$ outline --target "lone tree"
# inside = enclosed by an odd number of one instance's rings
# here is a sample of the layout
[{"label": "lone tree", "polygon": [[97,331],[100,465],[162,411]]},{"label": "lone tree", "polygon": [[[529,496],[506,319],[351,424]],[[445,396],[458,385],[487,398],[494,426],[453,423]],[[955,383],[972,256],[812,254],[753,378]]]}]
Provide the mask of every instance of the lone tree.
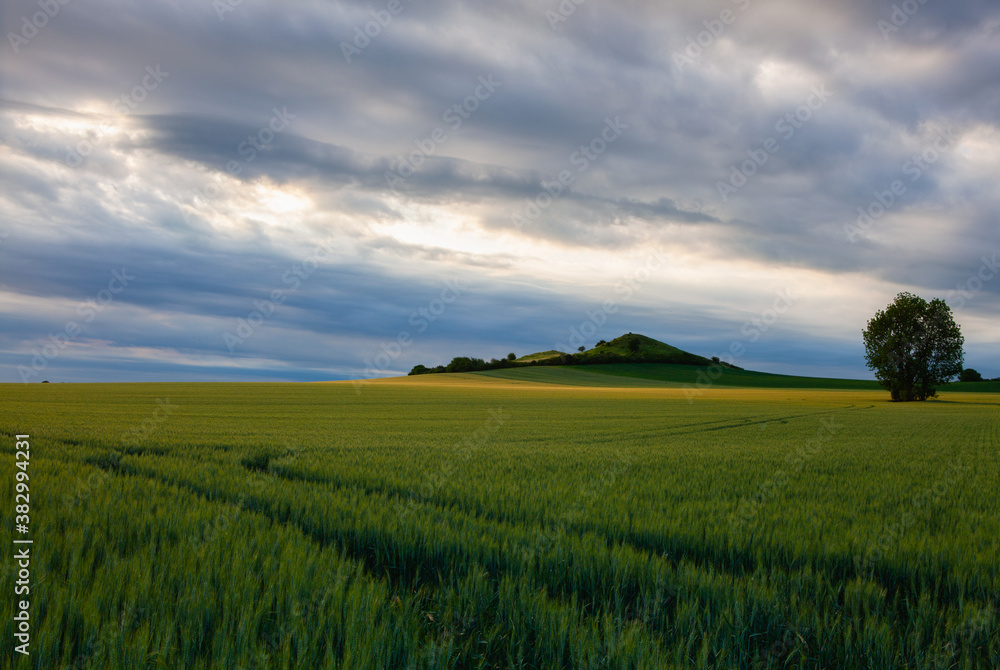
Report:
[{"label": "lone tree", "polygon": [[885,310],[878,311],[863,332],[868,367],[875,371],[876,378],[890,393],[893,401],[923,400],[936,395],[935,386],[947,382],[962,371],[964,338],[946,303],[940,299],[934,299],[930,303],[915,295],[903,291]]}]

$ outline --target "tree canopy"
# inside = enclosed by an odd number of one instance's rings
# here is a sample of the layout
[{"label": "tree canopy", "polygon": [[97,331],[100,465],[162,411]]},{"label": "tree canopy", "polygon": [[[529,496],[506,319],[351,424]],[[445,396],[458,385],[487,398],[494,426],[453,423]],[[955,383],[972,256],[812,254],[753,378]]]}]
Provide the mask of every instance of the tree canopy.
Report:
[{"label": "tree canopy", "polygon": [[863,332],[868,367],[872,369],[881,385],[889,391],[894,401],[924,400],[936,394],[936,386],[947,382],[962,371],[964,339],[946,302],[938,298],[928,302],[918,296],[903,291],[886,309],[877,312]]},{"label": "tree canopy", "polygon": [[963,370],[960,374],[959,381],[966,382],[979,382],[984,380],[981,374],[977,370],[970,368]]}]

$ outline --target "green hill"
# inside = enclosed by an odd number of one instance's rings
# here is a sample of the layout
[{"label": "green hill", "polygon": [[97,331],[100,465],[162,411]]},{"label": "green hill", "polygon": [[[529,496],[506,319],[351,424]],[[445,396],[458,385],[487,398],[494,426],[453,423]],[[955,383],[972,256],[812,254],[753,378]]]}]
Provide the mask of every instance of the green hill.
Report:
[{"label": "green hill", "polygon": [[629,333],[584,352],[573,355],[573,364],[580,365],[623,363],[653,363],[698,366],[712,365],[712,361],[704,357],[693,354],[643,335]]},{"label": "green hill", "polygon": [[547,350],[549,351],[540,352],[520,357],[515,360],[516,363],[529,363],[533,361],[550,359],[562,357],[566,355],[564,352],[553,350]]},{"label": "green hill", "polygon": [[[712,366],[711,360],[682,350],[654,339],[638,334],[628,333],[608,342],[603,341],[591,350],[572,354],[551,350],[526,355],[512,361],[505,359],[492,359],[488,361],[478,358],[461,356],[455,358],[448,364],[429,368],[421,364],[414,366],[409,375],[442,373],[461,373],[514,368],[528,366],[595,365],[621,363],[653,363],[695,366]],[[726,363],[720,363],[725,367],[733,367]]]}]

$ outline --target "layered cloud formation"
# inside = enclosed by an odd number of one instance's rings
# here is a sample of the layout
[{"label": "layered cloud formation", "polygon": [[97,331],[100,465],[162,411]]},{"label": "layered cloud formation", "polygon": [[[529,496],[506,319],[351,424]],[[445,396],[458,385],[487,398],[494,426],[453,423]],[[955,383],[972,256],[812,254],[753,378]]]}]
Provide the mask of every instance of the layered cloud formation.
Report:
[{"label": "layered cloud formation", "polygon": [[488,3],[388,0],[368,3],[205,0],[148,3],[11,0],[0,11],[4,40],[0,71],[0,381],[319,380],[403,374],[416,363],[437,364],[457,355],[504,356],[640,332],[703,355],[724,355],[740,342],[738,365],[777,372],[865,377],[860,329],[901,290],[947,299],[967,337],[967,363],[989,376],[999,376],[1000,236],[1000,7],[991,2],[785,2],[754,0],[661,3],[590,0]]}]

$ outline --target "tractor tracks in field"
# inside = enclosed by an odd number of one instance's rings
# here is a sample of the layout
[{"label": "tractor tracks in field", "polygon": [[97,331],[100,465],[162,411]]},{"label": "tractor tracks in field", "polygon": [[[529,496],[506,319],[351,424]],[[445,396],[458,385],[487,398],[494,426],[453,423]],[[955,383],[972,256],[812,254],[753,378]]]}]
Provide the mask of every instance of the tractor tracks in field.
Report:
[{"label": "tractor tracks in field", "polygon": [[756,416],[752,418],[740,419],[735,422],[712,426],[708,424],[719,423],[715,421],[680,425],[676,428],[685,428],[697,426],[707,426],[699,430],[679,431],[672,431],[661,434],[667,437],[688,435],[721,430],[741,428],[772,422],[786,422],[790,420],[818,416],[827,416],[836,411],[858,410],[855,404],[817,412],[813,412],[780,416]]},{"label": "tractor tracks in field", "polygon": [[[208,501],[232,505],[244,512],[262,515],[275,523],[292,525],[320,546],[335,546],[345,555],[361,562],[373,576],[381,576],[396,588],[407,590],[423,583],[436,589],[446,576],[461,576],[478,567],[498,579],[505,575],[527,578],[565,603],[574,598],[592,612],[604,611],[609,596],[601,590],[625,594],[614,601],[630,603],[649,585],[641,575],[614,572],[612,557],[626,556],[637,565],[657,563],[675,574],[686,563],[699,570],[729,575],[734,580],[750,578],[759,571],[789,574],[806,568],[822,573],[829,584],[844,583],[857,578],[871,580],[884,588],[890,601],[914,599],[934,584],[935,599],[944,604],[957,604],[965,596],[958,585],[948,589],[946,566],[929,574],[926,566],[920,571],[886,565],[866,574],[859,571],[851,555],[828,555],[819,560],[804,558],[780,547],[769,547],[764,551],[687,535],[661,533],[647,529],[630,529],[612,533],[596,524],[581,522],[565,523],[561,546],[538,551],[538,538],[559,526],[526,519],[515,520],[498,514],[489,519],[466,512],[452,501],[448,505],[432,500],[414,501],[383,493],[345,492],[360,494],[351,499],[340,489],[317,491],[322,514],[267,495],[224,491],[185,477],[156,471],[152,464],[118,469],[120,475],[139,476],[182,488]],[[580,565],[587,578],[567,573],[566,555]]]},{"label": "tractor tracks in field", "polygon": [[[857,411],[874,407],[874,405],[859,407],[853,404],[839,407],[833,407],[822,411],[783,415],[756,415],[740,418],[730,418],[681,424],[674,424],[666,428],[651,428],[643,430],[630,431],[629,437],[634,437],[637,441],[654,438],[666,438],[693,435],[723,430],[745,428],[770,423],[786,423],[790,420],[820,416],[829,416],[832,412],[845,411]],[[691,428],[695,430],[685,430]]]},{"label": "tractor tracks in field", "polygon": [[[373,478],[351,477],[339,477],[330,473],[305,470],[276,463],[268,474],[287,480],[326,485],[338,490],[389,499],[408,509],[415,505],[431,506],[445,513],[453,514],[458,513],[474,520],[541,528],[543,534],[550,534],[553,529],[567,525],[558,519],[547,521],[529,510],[519,513],[503,510],[473,496],[463,496],[441,492],[420,493],[412,487]],[[769,422],[789,420],[828,414],[825,412],[811,412],[800,414],[746,418],[734,423],[703,429],[709,431],[760,425],[762,418]],[[583,533],[605,534],[605,530],[596,524],[573,522],[571,527]],[[678,431],[665,434],[656,432],[658,438],[690,434],[703,431]],[[701,422],[681,426],[686,427],[718,422]],[[645,437],[640,435],[636,441],[641,441]],[[851,405],[841,409],[853,409]]]},{"label": "tractor tracks in field", "polygon": [[[140,476],[184,489],[207,501],[228,504],[245,513],[262,515],[275,523],[292,525],[320,546],[333,546],[363,564],[372,575],[385,577],[394,588],[409,589],[415,584],[440,585],[443,578],[481,568],[497,579],[505,575],[529,579],[562,600],[575,598],[597,613],[610,602],[600,589],[614,589],[625,595],[616,602],[632,602],[648,585],[641,575],[617,575],[610,566],[613,556],[625,555],[638,564],[660,565],[675,572],[688,563],[699,570],[729,575],[735,582],[759,571],[789,574],[806,568],[822,573],[826,582],[833,585],[857,579],[870,580],[886,591],[889,602],[905,602],[930,591],[939,603],[956,604],[966,597],[960,585],[950,583],[948,566],[925,566],[919,570],[896,565],[877,565],[873,571],[861,572],[850,554],[831,554],[812,560],[780,547],[735,546],[728,539],[664,532],[649,528],[615,528],[582,520],[547,522],[530,513],[519,514],[493,509],[480,502],[439,495],[415,497],[407,487],[317,477],[278,470],[253,474],[258,478],[299,482],[301,503],[261,493],[249,494],[227,485],[218,486],[187,471],[166,472],[157,468],[160,458],[130,458],[109,469],[119,476]],[[570,562],[583,560],[593,574],[589,579],[567,574],[566,553],[581,555]],[[538,552],[538,537],[558,533],[562,545]],[[759,424],[762,417],[750,417],[708,430],[745,427]],[[830,410],[766,418],[771,421],[829,414]],[[238,462],[219,462],[217,466],[239,468]],[[850,405],[839,410],[864,409]],[[672,434],[688,434],[702,431],[681,431]],[[315,494],[306,489],[318,484]]]},{"label": "tractor tracks in field", "polygon": [[[258,515],[274,523],[295,528],[318,546],[333,548],[346,558],[358,562],[373,579],[383,579],[397,595],[417,593],[421,590],[432,593],[477,571],[487,575],[495,590],[505,578],[546,589],[548,599],[560,605],[579,608],[580,615],[596,621],[599,614],[614,614],[607,604],[620,601],[600,592],[601,586],[609,592],[627,588],[633,593],[639,593],[641,583],[621,584],[611,578],[610,567],[606,577],[583,586],[560,570],[557,559],[529,560],[527,551],[504,551],[513,546],[527,547],[533,535],[523,528],[506,524],[490,524],[489,528],[453,510],[442,510],[427,504],[412,516],[413,521],[433,520],[421,530],[413,523],[396,529],[369,513],[369,524],[350,524],[372,508],[362,511],[343,500],[338,506],[327,505],[324,513],[318,516],[262,495],[239,495],[210,489],[196,482],[139,468],[133,468],[122,475],[142,477],[163,485],[187,491],[205,501],[229,505],[247,514]],[[478,538],[478,546],[471,547],[469,538]],[[663,631],[648,630],[649,634],[659,636]],[[554,579],[544,580],[544,574]]]}]

